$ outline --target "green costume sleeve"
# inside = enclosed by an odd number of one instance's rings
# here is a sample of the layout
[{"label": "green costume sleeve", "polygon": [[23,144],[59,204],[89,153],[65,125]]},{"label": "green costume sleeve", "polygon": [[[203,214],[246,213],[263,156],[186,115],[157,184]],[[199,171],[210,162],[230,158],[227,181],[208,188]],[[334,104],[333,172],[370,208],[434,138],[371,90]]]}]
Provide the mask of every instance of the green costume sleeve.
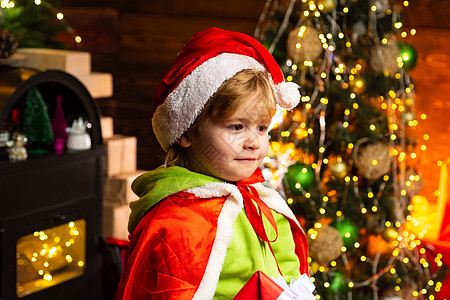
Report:
[{"label": "green costume sleeve", "polygon": [[300,263],[295,253],[295,245],[289,222],[287,218],[280,214],[273,212],[275,220],[276,220],[279,233],[278,237],[276,241],[272,243],[272,248],[275,254],[283,276],[288,283],[294,278],[300,277]]},{"label": "green costume sleeve", "polygon": [[[255,272],[259,270],[263,271],[268,277],[276,277],[280,276],[278,271],[277,264],[267,244],[259,239],[248,220],[244,211],[241,211],[233,225],[234,234],[231,242],[228,248],[223,267],[220,276],[214,299],[232,299]],[[293,278],[297,278],[300,276],[299,265],[299,261],[294,251],[295,247],[289,221],[282,215],[272,211],[277,225],[279,234],[277,240],[272,243],[272,247],[283,275],[288,283]],[[271,229],[268,222],[265,222],[265,229]],[[268,232],[270,238],[273,237],[274,232]]]}]

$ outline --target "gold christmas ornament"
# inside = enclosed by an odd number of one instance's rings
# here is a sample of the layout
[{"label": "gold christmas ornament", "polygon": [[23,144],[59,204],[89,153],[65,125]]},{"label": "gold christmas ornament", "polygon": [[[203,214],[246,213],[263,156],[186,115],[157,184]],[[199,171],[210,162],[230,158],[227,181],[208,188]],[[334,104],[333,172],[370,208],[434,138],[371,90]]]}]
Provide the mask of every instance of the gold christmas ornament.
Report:
[{"label": "gold christmas ornament", "polygon": [[323,49],[322,44],[319,38],[319,33],[314,27],[310,26],[302,26],[295,29],[290,32],[287,41],[287,50],[289,55],[295,63],[306,61],[315,61],[321,54]]},{"label": "gold christmas ornament", "polygon": [[336,177],[337,178],[344,178],[347,173],[347,165],[341,160],[343,159],[339,159],[334,162],[330,164],[330,168],[332,175]]},{"label": "gold christmas ornament", "polygon": [[394,228],[390,227],[388,227],[384,230],[383,235],[383,237],[386,241],[391,242],[395,240],[398,236],[398,231]]},{"label": "gold christmas ornament", "polygon": [[362,77],[358,76],[351,80],[350,80],[349,84],[353,92],[358,95],[364,93],[367,87],[367,85],[366,80]]},{"label": "gold christmas ornament", "polygon": [[311,257],[315,260],[322,264],[326,264],[335,259],[341,255],[341,249],[344,244],[341,236],[338,230],[333,227],[325,225],[323,225],[319,228],[313,228],[308,231],[308,238],[309,252]]},{"label": "gold christmas ornament", "polygon": [[369,138],[361,138],[356,144],[353,153],[355,164],[358,169],[363,175],[366,179],[378,179],[383,175],[389,172],[392,162],[392,158],[389,152],[389,146],[383,142],[369,143]]},{"label": "gold christmas ornament", "polygon": [[316,6],[318,7],[320,11],[327,13],[331,12],[335,9],[336,5],[336,0],[317,0],[316,2]]},{"label": "gold christmas ornament", "polygon": [[372,69],[378,72],[392,76],[398,72],[399,68],[398,63],[399,65],[398,59],[401,55],[400,50],[395,42],[392,41],[384,45],[375,46],[371,52],[370,65]]}]

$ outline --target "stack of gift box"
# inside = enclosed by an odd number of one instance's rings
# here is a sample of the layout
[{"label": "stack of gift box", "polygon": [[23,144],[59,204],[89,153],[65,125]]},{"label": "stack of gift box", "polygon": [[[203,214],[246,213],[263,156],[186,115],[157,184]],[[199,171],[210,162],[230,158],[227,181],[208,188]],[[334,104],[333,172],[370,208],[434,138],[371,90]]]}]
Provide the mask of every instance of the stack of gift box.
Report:
[{"label": "stack of gift box", "polygon": [[[136,177],[144,172],[136,169],[137,143],[136,137],[114,134],[113,118],[105,116],[101,118],[102,135],[107,153],[105,159],[105,171],[103,209],[103,234],[105,238],[128,241],[127,223],[130,211],[128,204],[137,198],[131,190],[131,183]],[[20,48],[16,54],[13,65],[22,67],[42,69],[60,70],[72,75],[84,85],[93,98],[110,98],[113,94],[113,82],[111,73],[93,72],[91,68],[91,56],[90,52],[52,49],[30,48]]]},{"label": "stack of gift box", "polygon": [[101,123],[103,139],[106,150],[105,163],[104,198],[103,199],[103,236],[108,239],[112,239],[128,241],[128,234],[127,225],[130,212],[129,202],[139,199],[131,189],[131,184],[135,178],[147,171],[137,169],[137,138],[133,136],[128,136],[114,133],[113,124],[113,118],[105,116],[101,118]]},{"label": "stack of gift box", "polygon": [[54,49],[38,48],[19,48],[18,53],[11,57],[15,58],[11,64],[15,66],[38,69],[59,70],[63,71],[77,78],[85,87],[93,98],[110,98],[113,94],[113,79],[112,74],[101,72],[93,72],[91,66],[91,55],[89,52]]}]

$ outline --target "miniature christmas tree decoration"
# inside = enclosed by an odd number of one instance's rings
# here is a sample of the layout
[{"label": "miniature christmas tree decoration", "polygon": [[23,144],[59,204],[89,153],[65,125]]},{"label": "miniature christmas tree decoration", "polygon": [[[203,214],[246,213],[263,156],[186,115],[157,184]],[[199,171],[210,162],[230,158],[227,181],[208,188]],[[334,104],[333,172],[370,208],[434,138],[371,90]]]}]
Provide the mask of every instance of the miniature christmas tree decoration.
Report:
[{"label": "miniature christmas tree decoration", "polygon": [[28,139],[28,141],[31,147],[30,153],[48,153],[48,148],[53,142],[53,134],[49,115],[47,109],[47,107],[42,96],[37,87],[32,87],[27,93],[26,108],[25,106],[23,125],[23,130]]}]

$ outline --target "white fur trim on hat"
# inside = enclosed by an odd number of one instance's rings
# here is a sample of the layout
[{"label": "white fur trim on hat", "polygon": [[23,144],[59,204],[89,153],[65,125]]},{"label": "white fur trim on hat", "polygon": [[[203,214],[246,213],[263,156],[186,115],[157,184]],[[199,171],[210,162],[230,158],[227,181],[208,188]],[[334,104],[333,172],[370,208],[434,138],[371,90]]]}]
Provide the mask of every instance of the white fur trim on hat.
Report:
[{"label": "white fur trim on hat", "polygon": [[196,68],[180,82],[176,88],[168,95],[163,104],[158,107],[155,112],[152,119],[152,124],[155,134],[163,149],[167,151],[170,145],[186,131],[192,124],[203,108],[205,104],[224,82],[232,77],[237,73],[245,69],[255,69],[263,71],[266,70],[261,64],[251,57],[239,54],[223,53],[204,62]]},{"label": "white fur trim on hat", "polygon": [[[206,103],[215,93],[225,81],[231,78],[237,73],[246,69],[254,69],[262,71],[266,70],[265,67],[253,58],[245,55],[229,53],[223,53],[206,61],[197,67],[179,83],[177,87],[167,96],[164,102],[156,110],[152,119],[152,125],[157,139],[164,150],[168,152],[171,144],[175,142],[193,123],[203,108]],[[298,86],[294,83],[289,83],[283,82],[276,85],[272,84],[276,102],[283,108],[290,109],[296,106],[300,99],[300,94],[298,90]]]},{"label": "white fur trim on hat", "polygon": [[292,109],[298,105],[300,97],[299,87],[296,83],[292,82],[282,82],[277,85],[274,85],[274,94],[276,102],[279,106],[287,110]]}]

